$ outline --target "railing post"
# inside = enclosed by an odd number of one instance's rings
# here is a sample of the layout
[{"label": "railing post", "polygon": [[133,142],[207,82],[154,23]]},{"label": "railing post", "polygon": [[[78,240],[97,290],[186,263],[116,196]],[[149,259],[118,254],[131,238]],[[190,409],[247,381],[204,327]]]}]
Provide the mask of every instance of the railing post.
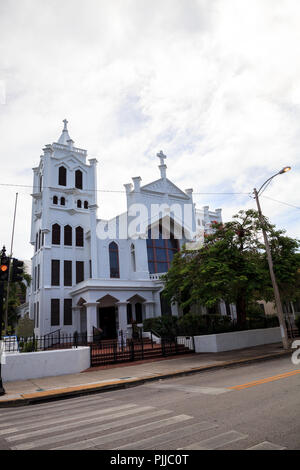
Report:
[{"label": "railing post", "polygon": [[114,362],[117,362],[117,342],[114,342],[113,345],[114,358]]},{"label": "railing post", "polygon": [[132,360],[133,362],[135,357],[134,348],[134,342],[132,338],[130,344],[131,362]]},{"label": "railing post", "polygon": [[141,344],[142,354],[142,359],[144,359],[144,345],[143,340],[141,340]]},{"label": "railing post", "polygon": [[161,340],[162,354],[164,356],[166,356],[165,344],[165,340],[162,336]]}]

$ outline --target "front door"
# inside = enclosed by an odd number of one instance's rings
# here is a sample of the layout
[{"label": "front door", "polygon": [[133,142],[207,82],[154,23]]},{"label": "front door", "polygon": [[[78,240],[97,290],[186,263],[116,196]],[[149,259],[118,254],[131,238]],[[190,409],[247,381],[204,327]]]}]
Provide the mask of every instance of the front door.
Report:
[{"label": "front door", "polygon": [[100,327],[103,331],[103,339],[114,339],[117,337],[116,328],[116,318],[115,307],[102,307],[104,308],[99,308],[99,325]]}]

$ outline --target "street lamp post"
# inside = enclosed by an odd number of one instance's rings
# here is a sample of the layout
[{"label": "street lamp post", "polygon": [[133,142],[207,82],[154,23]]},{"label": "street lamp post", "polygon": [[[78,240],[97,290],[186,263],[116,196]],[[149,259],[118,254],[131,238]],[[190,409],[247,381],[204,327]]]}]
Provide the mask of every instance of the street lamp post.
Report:
[{"label": "street lamp post", "polygon": [[291,167],[284,167],[283,169],[265,181],[258,191],[254,187],[254,195],[256,200],[260,222],[261,222],[268,263],[269,267],[270,275],[274,292],[275,302],[278,317],[280,326],[282,341],[284,349],[289,349],[289,344],[287,330],[283,313],[279,290],[278,287],[273,267],[273,264],[270,247],[268,239],[267,234],[264,228],[264,223],[263,216],[259,200],[259,196],[264,188],[266,187],[275,176],[285,173],[291,169]]}]

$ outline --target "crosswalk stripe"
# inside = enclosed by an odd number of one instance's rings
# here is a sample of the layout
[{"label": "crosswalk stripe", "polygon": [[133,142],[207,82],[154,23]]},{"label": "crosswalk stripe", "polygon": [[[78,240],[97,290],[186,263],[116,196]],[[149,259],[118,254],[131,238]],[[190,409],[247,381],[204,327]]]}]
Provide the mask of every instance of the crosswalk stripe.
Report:
[{"label": "crosswalk stripe", "polygon": [[[75,410],[71,409],[72,413],[70,417],[69,411],[65,413],[60,412],[57,418],[53,418],[53,414],[47,421],[48,416],[44,414],[40,416],[34,417],[29,417],[26,419],[22,418],[22,421],[19,420],[15,422],[7,423],[6,428],[2,429],[0,427],[0,435],[10,434],[17,431],[21,430],[32,429],[62,422],[66,422],[75,420],[82,417],[89,416],[93,416],[96,414],[106,414],[111,411],[124,409],[136,406],[138,406],[134,404],[128,404],[126,405],[114,406],[107,408],[102,409],[96,408],[96,409],[89,407],[81,407],[75,414]],[[7,427],[8,426],[13,426],[11,427]]]},{"label": "crosswalk stripe", "polygon": [[[159,410],[147,413],[143,413],[142,415],[124,419],[112,422],[102,425],[92,426],[88,429],[83,430],[85,436],[95,433],[111,429],[139,421],[145,420],[149,418],[171,413],[171,411],[167,410]],[[38,447],[46,446],[60,442],[73,439],[84,435],[82,429],[75,431],[52,436],[34,441],[26,442],[22,444],[12,447],[12,450],[19,450],[32,449]]]},{"label": "crosswalk stripe", "polygon": [[98,398],[88,399],[83,399],[75,403],[71,402],[65,403],[62,402],[58,403],[56,402],[51,404],[35,405],[26,406],[21,409],[12,411],[10,410],[5,410],[5,413],[0,413],[0,423],[14,417],[17,419],[21,418],[22,416],[26,417],[28,415],[32,416],[33,414],[37,414],[49,410],[53,408],[61,410],[61,408],[65,409],[76,408],[84,405],[85,404],[90,406],[94,404],[98,404],[100,405],[109,401],[114,401],[110,398],[101,398],[103,399]]},{"label": "crosswalk stripe", "polygon": [[[131,437],[136,434],[143,432],[151,431],[162,427],[171,425],[186,421],[193,418],[193,417],[186,415],[176,415],[178,416],[157,421],[139,426],[112,433],[104,436],[93,438],[75,443],[71,443],[70,445],[66,444],[63,446],[52,449],[53,450],[70,450],[74,449],[79,450],[87,449],[98,445],[103,445],[109,442],[119,440],[125,438]],[[161,416],[162,412],[158,412],[156,416]]]},{"label": "crosswalk stripe", "polygon": [[[218,425],[214,423],[205,422],[201,422],[196,424],[188,426],[172,431],[171,431],[138,441],[132,442],[131,443],[113,448],[112,450],[124,450],[128,449],[137,450],[145,450],[151,448],[157,444],[159,447],[164,445],[175,440],[184,438],[199,432],[208,430],[213,429],[218,427]],[[153,448],[157,449],[157,446]]]},{"label": "crosswalk stripe", "polygon": [[54,425],[71,423],[75,421],[76,422],[81,419],[83,420],[98,416],[99,414],[101,417],[108,414],[132,408],[137,408],[137,405],[133,404],[124,405],[111,407],[104,410],[93,410],[88,412],[84,412],[77,414],[72,414],[72,416],[68,416],[51,419],[47,420],[45,417],[39,418],[40,423],[36,420],[30,423],[25,425],[21,424],[17,427],[5,429],[0,431],[0,435],[5,436],[13,433],[25,431],[30,430],[34,431],[36,429],[40,430],[46,427],[49,428],[49,426]]},{"label": "crosswalk stripe", "polygon": [[177,450],[213,450],[239,440],[246,439],[249,435],[245,435],[233,430],[225,433],[220,434],[211,438],[200,441],[188,446],[181,448]]},{"label": "crosswalk stripe", "polygon": [[180,391],[184,392],[193,393],[213,395],[218,395],[232,391],[227,388],[215,387],[204,387],[191,385],[165,384],[155,384],[153,385],[148,385],[147,388],[150,388],[163,390]]},{"label": "crosswalk stripe", "polygon": [[284,450],[287,448],[267,441],[265,441],[258,444],[248,448],[247,450]]},{"label": "crosswalk stripe", "polygon": [[[108,416],[103,416],[103,415],[91,418],[84,418],[71,423],[54,426],[50,428],[46,429],[41,429],[34,431],[20,434],[13,436],[8,437],[5,439],[9,442],[13,442],[27,439],[30,437],[38,436],[55,432],[60,432],[72,428],[78,428],[79,425],[87,426],[93,423],[97,423],[101,424],[106,421],[139,413],[155,409],[151,406],[139,407],[136,406],[135,408],[112,413]],[[84,433],[86,429],[82,429],[82,433]]]}]

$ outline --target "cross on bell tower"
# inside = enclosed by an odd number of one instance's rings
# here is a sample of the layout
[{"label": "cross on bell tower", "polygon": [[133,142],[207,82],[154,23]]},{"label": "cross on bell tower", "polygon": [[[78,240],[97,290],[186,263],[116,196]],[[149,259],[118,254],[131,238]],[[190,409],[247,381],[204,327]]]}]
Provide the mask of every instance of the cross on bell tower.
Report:
[{"label": "cross on bell tower", "polygon": [[161,174],[161,178],[166,179],[166,171],[167,167],[165,163],[165,159],[168,157],[163,153],[162,149],[157,155],[157,156],[160,160],[160,164],[159,167]]}]

